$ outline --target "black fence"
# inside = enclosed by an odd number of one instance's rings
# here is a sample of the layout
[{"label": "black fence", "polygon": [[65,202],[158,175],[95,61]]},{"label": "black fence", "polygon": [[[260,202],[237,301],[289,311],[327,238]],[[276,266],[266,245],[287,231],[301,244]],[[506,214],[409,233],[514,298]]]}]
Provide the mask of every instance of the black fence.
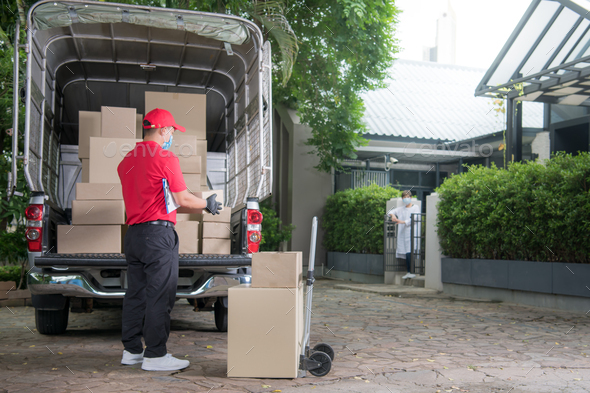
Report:
[{"label": "black fence", "polygon": [[[425,214],[421,213],[414,213],[411,217],[411,273],[419,275],[425,275]],[[395,272],[405,272],[407,268],[405,258],[396,258],[397,242],[397,235],[398,225],[391,221],[390,215],[385,215],[384,220],[384,271]]]}]

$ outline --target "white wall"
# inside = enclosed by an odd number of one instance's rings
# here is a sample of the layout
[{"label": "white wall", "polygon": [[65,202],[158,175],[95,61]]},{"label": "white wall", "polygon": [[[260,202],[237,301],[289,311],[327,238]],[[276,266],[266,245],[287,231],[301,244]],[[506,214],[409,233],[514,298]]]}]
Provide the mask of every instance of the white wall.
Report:
[{"label": "white wall", "polygon": [[432,193],[426,197],[426,228],[425,235],[426,239],[425,250],[425,288],[428,288],[442,291],[443,287],[441,277],[441,251],[436,226],[436,222],[438,213],[437,204],[439,201],[439,197],[437,193]]},{"label": "white wall", "polygon": [[535,153],[539,155],[538,157],[539,161],[543,162],[543,160],[550,158],[550,134],[548,131],[538,132],[531,144],[532,153]]},{"label": "white wall", "polygon": [[321,173],[313,167],[319,163],[319,157],[307,153],[313,149],[309,146],[305,145],[305,141],[311,136],[311,129],[299,123],[299,118],[294,111],[281,107],[276,107],[283,122],[291,135],[290,154],[290,161],[292,177],[290,184],[291,199],[290,203],[292,222],[296,227],[292,235],[289,250],[294,251],[303,251],[303,264],[307,266],[309,259],[309,252],[311,233],[311,225],[313,216],[317,216],[319,220],[315,266],[326,264],[326,250],[322,245],[324,232],[322,228],[322,217],[327,197],[333,193],[332,174]]}]

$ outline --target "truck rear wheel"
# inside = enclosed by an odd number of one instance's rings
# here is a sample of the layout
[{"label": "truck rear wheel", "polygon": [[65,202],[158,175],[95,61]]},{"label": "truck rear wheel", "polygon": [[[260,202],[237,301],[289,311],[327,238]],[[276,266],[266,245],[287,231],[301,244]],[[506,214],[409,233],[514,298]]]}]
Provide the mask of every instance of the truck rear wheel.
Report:
[{"label": "truck rear wheel", "polygon": [[[227,332],[228,322],[228,308],[224,304],[223,298],[218,298],[214,306],[214,310],[215,322],[217,329],[221,332]],[[227,298],[225,298],[225,299],[227,303]]]},{"label": "truck rear wheel", "polygon": [[58,310],[44,310],[36,309],[35,312],[36,328],[40,334],[49,335],[54,335],[63,334],[67,329],[69,313],[69,301],[67,301],[64,309]]}]

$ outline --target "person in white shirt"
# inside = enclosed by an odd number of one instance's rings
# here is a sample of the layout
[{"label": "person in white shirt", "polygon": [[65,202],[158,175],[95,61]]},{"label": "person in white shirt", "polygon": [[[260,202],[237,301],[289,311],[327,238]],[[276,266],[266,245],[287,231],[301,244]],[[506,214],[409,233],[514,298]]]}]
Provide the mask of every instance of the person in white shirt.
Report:
[{"label": "person in white shirt", "polygon": [[[386,213],[391,217],[392,221],[398,224],[396,258],[406,258],[407,274],[402,277],[404,279],[414,278],[416,274],[412,274],[410,265],[411,261],[411,214],[416,213],[421,213],[420,208],[416,205],[411,203],[411,191],[407,190],[402,192],[402,201],[404,206],[394,208]],[[415,222],[414,229],[417,235],[419,228],[418,222]],[[416,242],[416,249],[419,249],[419,242]]]}]

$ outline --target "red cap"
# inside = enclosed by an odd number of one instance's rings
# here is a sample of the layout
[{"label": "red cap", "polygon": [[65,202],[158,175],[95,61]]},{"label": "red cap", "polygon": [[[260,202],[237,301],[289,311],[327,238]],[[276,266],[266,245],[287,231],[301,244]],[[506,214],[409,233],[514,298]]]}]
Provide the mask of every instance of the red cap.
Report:
[{"label": "red cap", "polygon": [[168,127],[173,127],[177,130],[184,132],[187,130],[185,128],[176,124],[174,118],[170,112],[166,110],[162,109],[156,108],[145,115],[143,122],[143,128],[146,129]]}]

